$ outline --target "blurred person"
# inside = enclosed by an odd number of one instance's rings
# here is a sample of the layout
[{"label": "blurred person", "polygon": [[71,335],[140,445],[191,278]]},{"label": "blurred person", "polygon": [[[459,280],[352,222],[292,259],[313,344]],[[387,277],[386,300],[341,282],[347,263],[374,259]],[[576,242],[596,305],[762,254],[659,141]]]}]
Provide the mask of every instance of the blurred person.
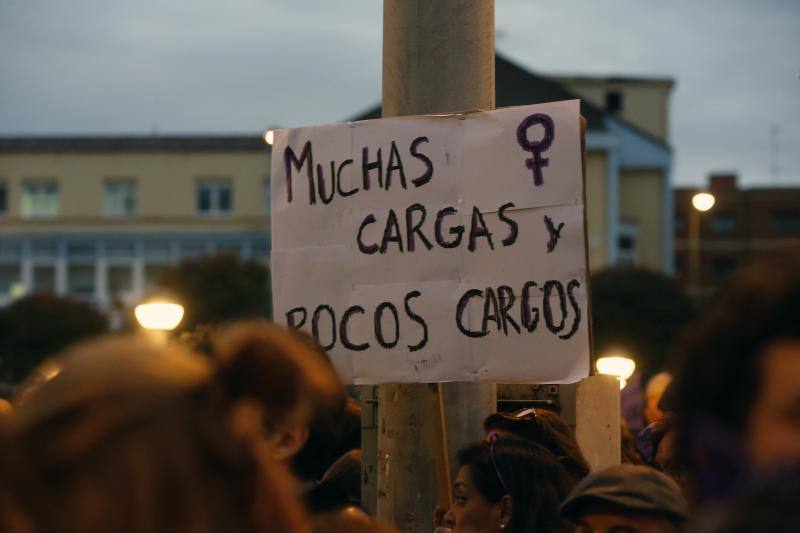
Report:
[{"label": "blurred person", "polygon": [[746,268],[733,275],[715,298],[701,320],[687,331],[679,347],[682,364],[675,378],[671,402],[677,417],[677,445],[681,460],[692,474],[693,494],[700,500],[712,497],[723,497],[746,486],[749,478],[760,477],[800,463],[800,304],[800,262],[785,260],[779,263],[765,263]]},{"label": "blurred person", "polygon": [[243,415],[243,411],[257,406],[262,423],[261,436],[268,444],[274,458],[287,464],[301,480],[312,484],[320,479],[328,468],[338,457],[341,427],[348,406],[344,386],[324,351],[307,335],[260,320],[238,322],[219,330],[211,336],[212,352],[220,367],[219,372],[225,384],[225,400],[230,406],[233,419]]},{"label": "blurred person", "polygon": [[349,506],[333,511],[323,513],[315,517],[313,521],[312,533],[393,533],[395,529],[370,517],[362,510],[356,506]]},{"label": "blurred person", "polygon": [[9,433],[4,482],[11,497],[11,504],[29,527],[10,530],[60,533],[231,532],[307,532],[308,523],[293,490],[291,477],[257,442],[244,439],[228,430],[214,391],[219,382],[207,360],[178,347],[161,348],[137,337],[104,338],[75,346],[49,362],[48,379],[27,388],[18,403]]},{"label": "blurred person", "polygon": [[361,486],[362,454],[361,450],[354,449],[340,457],[326,472],[318,484],[311,489],[306,496],[306,502],[310,511],[314,513],[318,513],[355,506],[360,506]]},{"label": "blurred person", "polygon": [[9,423],[13,412],[12,404],[4,398],[0,398],[0,428],[2,428],[5,424]]},{"label": "blurred person", "polygon": [[437,526],[451,528],[453,533],[478,533],[502,531],[513,533],[554,532],[569,531],[567,525],[558,517],[558,507],[569,492],[569,476],[556,457],[542,446],[529,441],[501,437],[494,432],[488,441],[473,444],[461,450],[458,455],[460,465],[454,485],[454,497],[450,508]]},{"label": "blurred person", "polygon": [[643,415],[647,425],[663,420],[665,413],[660,409],[659,404],[665,391],[672,381],[672,375],[667,372],[660,372],[649,379],[645,389],[645,407]]},{"label": "blurred person", "polygon": [[557,413],[545,408],[525,408],[513,414],[503,413],[494,413],[486,418],[483,425],[487,437],[493,433],[505,438],[516,438],[531,441],[544,447],[557,457],[568,474],[571,481],[570,488],[588,474],[590,470],[588,463],[583,455],[571,429]]},{"label": "blurred person", "polygon": [[669,533],[683,531],[687,516],[687,505],[677,484],[664,474],[650,467],[623,464],[590,474],[573,489],[561,507],[561,515],[577,526],[575,532],[598,533],[636,532],[649,533]]},{"label": "blurred person", "polygon": [[635,439],[629,429],[625,419],[621,417],[620,422],[621,464],[632,464],[639,465],[644,464],[644,460],[637,448]]}]

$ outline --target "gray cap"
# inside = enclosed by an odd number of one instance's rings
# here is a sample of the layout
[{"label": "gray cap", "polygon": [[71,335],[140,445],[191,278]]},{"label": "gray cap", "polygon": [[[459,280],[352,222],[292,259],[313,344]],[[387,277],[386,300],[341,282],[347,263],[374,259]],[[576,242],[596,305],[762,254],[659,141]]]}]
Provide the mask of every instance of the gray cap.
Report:
[{"label": "gray cap", "polygon": [[594,509],[608,507],[610,511],[626,511],[639,514],[648,514],[664,516],[673,520],[684,521],[687,517],[688,507],[679,487],[671,478],[659,471],[649,467],[626,464],[622,464],[589,475],[576,485],[561,507],[561,515],[569,519],[579,518],[586,507],[590,506]]}]

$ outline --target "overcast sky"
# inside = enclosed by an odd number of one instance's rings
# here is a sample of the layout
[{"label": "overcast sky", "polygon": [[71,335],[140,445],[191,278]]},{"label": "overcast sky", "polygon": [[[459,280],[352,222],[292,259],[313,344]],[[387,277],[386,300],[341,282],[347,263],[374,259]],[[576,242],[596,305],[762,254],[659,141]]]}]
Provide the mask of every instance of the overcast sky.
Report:
[{"label": "overcast sky", "polygon": [[[380,93],[382,0],[0,0],[0,134],[258,132],[271,125],[293,126],[341,120],[379,101]],[[676,81],[670,111],[675,183],[701,183],[710,171],[736,170],[746,184],[800,184],[800,0],[496,0],[497,50],[530,69],[545,73],[671,77]]]}]

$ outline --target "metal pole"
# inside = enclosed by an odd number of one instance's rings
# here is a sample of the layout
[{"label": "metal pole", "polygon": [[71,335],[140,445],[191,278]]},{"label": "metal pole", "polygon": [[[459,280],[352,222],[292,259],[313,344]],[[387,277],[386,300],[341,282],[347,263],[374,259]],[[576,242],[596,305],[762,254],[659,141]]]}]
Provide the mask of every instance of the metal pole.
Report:
[{"label": "metal pole", "polygon": [[697,295],[700,291],[700,267],[700,212],[693,207],[690,211],[689,230],[689,265],[690,271],[689,284],[692,291]]},{"label": "metal pole", "polygon": [[[494,57],[494,0],[384,0],[382,113],[384,117],[494,108],[495,100]],[[436,465],[444,464],[436,455],[439,421],[437,386],[424,384],[412,385],[381,385],[379,392],[377,508],[378,517],[395,525],[405,532],[432,532],[432,510],[437,498]],[[496,387],[490,384],[455,383],[443,385],[448,449],[451,459],[460,446],[482,437],[481,423],[484,417],[494,411],[496,406]],[[452,458],[449,463],[456,468],[457,464]]]}]

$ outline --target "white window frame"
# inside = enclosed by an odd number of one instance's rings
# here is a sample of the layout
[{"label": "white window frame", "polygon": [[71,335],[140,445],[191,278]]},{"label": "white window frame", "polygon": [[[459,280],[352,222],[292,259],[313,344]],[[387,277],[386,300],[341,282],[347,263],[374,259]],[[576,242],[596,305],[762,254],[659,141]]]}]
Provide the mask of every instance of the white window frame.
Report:
[{"label": "white window frame", "polygon": [[[230,216],[234,211],[233,184],[231,178],[206,178],[197,180],[195,194],[195,202],[198,215],[204,217],[219,217]],[[200,195],[203,188],[209,189],[210,195],[210,206],[208,210],[202,210],[200,206]],[[220,202],[221,192],[226,189],[230,192],[230,203],[228,209],[221,209]]]},{"label": "white window frame", "polygon": [[0,178],[0,187],[4,192],[5,200],[5,204],[0,204],[0,217],[8,215],[9,209],[10,198],[9,191],[9,186],[8,182],[4,179]]},{"label": "white window frame", "polygon": [[[60,185],[56,180],[36,179],[32,179],[23,181],[20,192],[20,216],[23,218],[51,218],[60,215]],[[51,187],[55,190],[54,198],[48,198],[48,193]]]},{"label": "white window frame", "polygon": [[[103,195],[105,217],[118,218],[134,217],[137,213],[138,205],[137,184],[135,180],[130,178],[113,178],[105,181]],[[119,198],[111,198],[111,187],[118,187],[122,192]]]}]

